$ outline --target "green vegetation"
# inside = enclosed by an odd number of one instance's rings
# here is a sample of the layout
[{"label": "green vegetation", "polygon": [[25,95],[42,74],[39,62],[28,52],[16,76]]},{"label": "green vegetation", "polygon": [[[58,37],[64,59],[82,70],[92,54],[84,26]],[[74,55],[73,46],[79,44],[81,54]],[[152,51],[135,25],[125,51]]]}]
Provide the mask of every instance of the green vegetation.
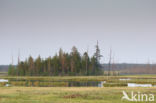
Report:
[{"label": "green vegetation", "polygon": [[[145,75],[137,76],[139,75],[135,75],[131,76],[51,76],[20,76],[1,76],[0,78],[7,79],[8,79],[10,85],[11,83],[11,87],[3,87],[8,83],[6,82],[1,82],[0,85],[0,103],[130,103],[132,102],[126,100],[122,101],[121,99],[123,95],[122,92],[123,90],[130,95],[131,91],[143,93],[151,93],[155,95],[156,93],[156,87],[126,87],[128,82],[129,83],[145,83],[156,84],[156,75]],[[96,87],[67,87],[69,83],[65,81],[76,81],[80,82],[91,81],[105,81],[107,82],[103,84],[104,88]],[[119,80],[122,79],[126,79],[126,78],[130,80]],[[145,102],[140,102],[143,103],[147,103]],[[155,102],[151,102],[149,103],[153,103]]]},{"label": "green vegetation", "polygon": [[[131,103],[130,101],[124,100],[122,101],[121,99],[123,95],[122,92],[123,90],[127,92],[129,94],[132,92],[130,91],[145,93],[151,93],[156,94],[156,89],[155,87],[147,88],[136,88],[118,87],[108,87],[104,88],[90,87],[78,87],[80,88],[74,87],[69,88],[65,87],[1,87],[0,90],[0,103]],[[140,102],[143,103],[147,103],[145,102]],[[155,102],[151,102],[149,103],[153,103]]]},{"label": "green vegetation", "polygon": [[100,65],[99,61],[101,56],[100,54],[100,50],[98,44],[96,46],[96,51],[92,57],[89,57],[87,52],[86,52],[81,56],[76,47],[74,46],[70,54],[68,53],[63,52],[63,51],[61,48],[59,51],[59,55],[56,54],[54,57],[49,57],[43,60],[40,56],[36,59],[34,60],[31,56],[27,59],[24,61],[18,61],[18,65],[16,66],[10,65],[8,72],[8,75],[15,76],[52,76],[75,75],[98,75],[102,74],[101,70],[100,69]]},{"label": "green vegetation", "polygon": [[127,83],[104,83],[103,86],[106,87],[127,87]]},{"label": "green vegetation", "polygon": [[[34,80],[49,81],[108,81],[112,82],[116,81],[120,81],[119,78],[120,79],[131,79],[126,81],[136,81],[138,80],[147,82],[145,81],[153,82],[151,81],[156,81],[156,75],[124,75],[126,76],[122,75],[124,76],[0,76],[0,78],[12,80]],[[122,82],[123,82],[125,81],[121,81]]]},{"label": "green vegetation", "polygon": [[[127,86],[127,83],[132,83],[145,84],[149,84],[156,85],[156,75],[145,75],[139,76],[135,75],[137,76],[1,76],[0,78],[6,79],[9,80],[8,84],[10,84],[12,86],[26,86],[41,87],[39,86],[44,87],[68,87],[70,83],[75,82],[73,83],[78,83],[74,85],[82,85],[89,82],[90,83],[97,84],[101,82],[101,81],[105,81],[107,83],[104,83],[104,87],[120,87]],[[8,83],[4,82],[6,83],[0,83],[0,86],[4,86]],[[126,79],[124,80],[119,80],[121,79]],[[130,80],[125,80],[128,79]]]},{"label": "green vegetation", "polygon": [[6,72],[0,72],[0,76],[7,76],[9,74]]}]

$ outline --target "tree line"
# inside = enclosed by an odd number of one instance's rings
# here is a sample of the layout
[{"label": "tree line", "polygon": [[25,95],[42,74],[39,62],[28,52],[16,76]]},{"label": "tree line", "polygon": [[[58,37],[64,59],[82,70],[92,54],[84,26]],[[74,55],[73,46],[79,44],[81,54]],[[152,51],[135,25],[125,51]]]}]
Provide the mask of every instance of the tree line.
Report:
[{"label": "tree line", "polygon": [[67,53],[65,52],[61,49],[60,49],[58,54],[54,55],[53,57],[49,57],[45,59],[43,59],[39,56],[35,59],[31,56],[27,59],[24,61],[19,61],[17,65],[15,66],[11,65],[9,66],[8,75],[17,76],[56,76],[61,75],[59,76],[70,75],[101,75],[102,73],[100,67],[101,67],[100,62],[101,55],[100,54],[100,50],[98,44],[99,43],[97,43],[95,52],[93,56],[89,57],[88,52],[84,52],[82,56],[74,45],[70,53]]}]

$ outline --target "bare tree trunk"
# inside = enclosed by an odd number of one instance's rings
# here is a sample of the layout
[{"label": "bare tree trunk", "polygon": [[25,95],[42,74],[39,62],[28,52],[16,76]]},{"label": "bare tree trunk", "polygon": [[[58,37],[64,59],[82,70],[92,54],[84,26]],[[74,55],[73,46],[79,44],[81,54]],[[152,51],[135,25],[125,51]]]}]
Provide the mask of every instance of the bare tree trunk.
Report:
[{"label": "bare tree trunk", "polygon": [[112,49],[110,49],[109,60],[109,66],[108,70],[109,68],[108,72],[108,76],[110,76],[111,68],[112,56]]}]

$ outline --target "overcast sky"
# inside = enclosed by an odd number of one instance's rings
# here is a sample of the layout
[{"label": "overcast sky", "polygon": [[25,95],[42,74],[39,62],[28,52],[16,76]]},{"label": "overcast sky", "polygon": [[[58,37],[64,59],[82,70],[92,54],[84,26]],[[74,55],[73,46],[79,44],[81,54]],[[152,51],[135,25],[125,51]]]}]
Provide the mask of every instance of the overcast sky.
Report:
[{"label": "overcast sky", "polygon": [[53,56],[58,51],[60,47],[67,52],[70,52],[73,45],[75,45],[81,53],[85,52],[88,48],[90,56],[95,52],[95,47],[97,39],[103,56],[100,62],[108,62],[108,57],[110,48],[112,48],[115,63],[146,63],[149,61],[156,64],[156,0],[0,0],[0,64],[11,64],[11,54],[14,58],[14,65],[17,61],[18,50],[20,49],[20,57],[22,61],[30,55],[31,55],[35,58],[39,55],[44,58],[49,56]]}]

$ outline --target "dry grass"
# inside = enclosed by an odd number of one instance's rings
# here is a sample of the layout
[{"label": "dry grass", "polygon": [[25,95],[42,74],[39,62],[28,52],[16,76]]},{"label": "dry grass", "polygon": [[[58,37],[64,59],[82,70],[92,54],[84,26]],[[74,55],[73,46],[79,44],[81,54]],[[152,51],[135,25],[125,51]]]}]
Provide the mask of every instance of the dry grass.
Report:
[{"label": "dry grass", "polygon": [[[156,94],[156,87],[146,88],[142,88],[140,87],[136,88],[118,87],[107,87],[103,88],[93,87],[1,87],[0,90],[0,103],[131,103],[127,101],[121,101],[122,93],[123,90],[129,93],[129,92],[133,91],[138,92],[138,91],[142,93],[151,93]],[[143,101],[142,103],[144,103]]]}]

